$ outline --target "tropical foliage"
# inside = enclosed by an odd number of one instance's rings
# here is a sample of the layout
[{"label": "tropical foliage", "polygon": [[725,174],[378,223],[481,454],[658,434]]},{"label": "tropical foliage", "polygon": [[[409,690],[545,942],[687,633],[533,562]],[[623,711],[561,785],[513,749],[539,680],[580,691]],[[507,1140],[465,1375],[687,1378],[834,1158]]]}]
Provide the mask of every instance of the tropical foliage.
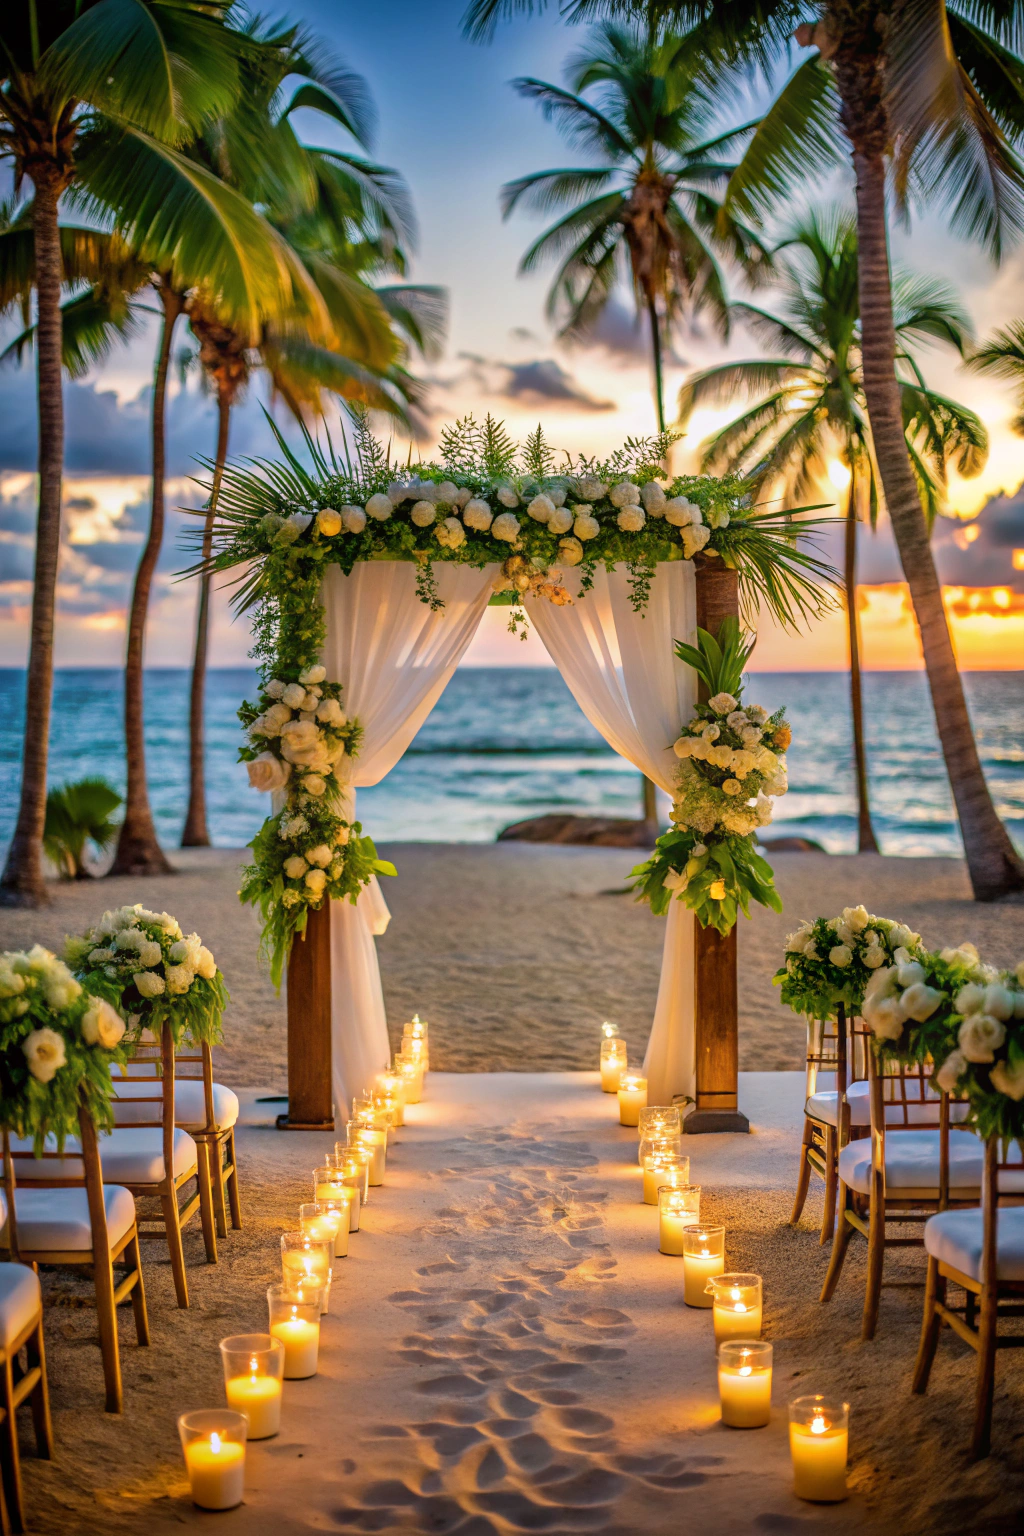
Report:
[{"label": "tropical foliage", "polygon": [[52,788],[47,795],[43,842],[44,852],[65,879],[81,879],[90,877],[84,862],[85,844],[90,843],[102,851],[109,847],[117,833],[118,824],[110,818],[122,803],[122,796],[102,777],[89,777],[79,781]]},{"label": "tropical foliage", "polygon": [[1011,421],[1012,428],[1019,435],[1024,435],[1024,320],[1017,319],[998,330],[969,357],[968,366],[974,370],[1012,383],[1015,387],[1018,412]]}]

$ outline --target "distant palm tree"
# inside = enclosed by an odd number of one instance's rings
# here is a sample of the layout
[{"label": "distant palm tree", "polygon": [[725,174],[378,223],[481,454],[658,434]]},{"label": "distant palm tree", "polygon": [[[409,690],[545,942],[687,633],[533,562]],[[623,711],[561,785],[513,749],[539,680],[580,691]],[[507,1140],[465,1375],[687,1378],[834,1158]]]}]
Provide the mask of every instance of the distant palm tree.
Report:
[{"label": "distant palm tree", "polygon": [[[781,315],[739,302],[732,312],[777,352],[775,357],[728,363],[697,372],[683,387],[678,405],[683,423],[697,407],[733,401],[738,391],[758,397],[754,405],[714,434],[704,446],[703,468],[714,471],[734,471],[752,476],[761,494],[774,485],[795,496],[817,495],[831,463],[838,458],[850,472],[846,511],[845,564],[859,851],[878,851],[870,813],[863,721],[860,653],[856,601],[856,533],[858,517],[866,517],[874,528],[881,499],[864,393],[860,326],[856,221],[843,213],[810,212],[778,248],[792,252],[794,260],[781,262]],[[942,507],[949,464],[966,476],[979,473],[987,457],[987,432],[974,412],[928,388],[911,349],[920,342],[939,339],[964,353],[969,338],[969,321],[951,290],[935,280],[896,274],[892,285],[904,432],[929,524]]]},{"label": "distant palm tree", "polygon": [[[718,254],[732,254],[750,277],[768,267],[765,251],[752,230],[725,211],[710,189],[725,186],[733,167],[722,158],[751,124],[714,135],[710,129],[721,108],[713,88],[679,60],[679,39],[609,22],[594,30],[591,41],[568,61],[569,90],[529,77],[512,82],[520,94],[539,103],[546,118],[555,121],[569,142],[593,154],[603,164],[536,172],[506,184],[501,197],[505,218],[521,205],[539,210],[568,209],[526,252],[519,270],[530,273],[546,258],[561,262],[547,305],[563,336],[583,336],[593,328],[628,266],[638,311],[649,320],[658,429],[664,431],[663,353],[672,329],[686,311],[708,310],[722,330],[728,329],[729,309]],[[599,106],[580,94],[597,86]]]},{"label": "distant palm tree", "polygon": [[974,352],[968,359],[968,367],[979,373],[986,373],[1014,384],[1016,388],[1016,402],[1019,413],[1011,420],[1011,428],[1019,435],[1024,435],[1024,319],[1018,319],[993,333],[992,337]]},{"label": "distant palm tree", "polygon": [[117,834],[117,824],[110,819],[122,802],[122,796],[102,777],[90,777],[80,781],[52,788],[47,795],[43,845],[46,856],[59,868],[63,878],[82,880],[92,878],[84,863],[85,846],[89,842],[104,851]]},{"label": "distant palm tree", "polygon": [[186,141],[206,114],[227,110],[239,89],[235,48],[222,0],[136,0],[129,25],[124,8],[107,0],[8,0],[0,19],[0,156],[12,161],[16,191],[26,176],[32,184],[33,271],[36,290],[39,496],[21,791],[18,818],[0,885],[0,901],[35,906],[47,901],[41,858],[45,811],[49,723],[52,695],[54,604],[60,537],[64,430],[62,391],[62,253],[57,204],[69,189],[109,211],[109,183],[128,177],[137,193],[142,162],[153,156],[165,165],[164,181],[175,179],[179,158],[172,146]]}]

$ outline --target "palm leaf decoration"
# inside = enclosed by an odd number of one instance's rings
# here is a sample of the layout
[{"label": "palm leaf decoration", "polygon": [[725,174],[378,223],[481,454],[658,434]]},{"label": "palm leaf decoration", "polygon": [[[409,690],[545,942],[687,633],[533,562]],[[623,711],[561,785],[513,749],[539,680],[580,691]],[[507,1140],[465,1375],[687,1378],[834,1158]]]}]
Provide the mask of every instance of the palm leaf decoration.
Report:
[{"label": "palm leaf decoration", "polygon": [[110,819],[122,802],[122,797],[104,778],[94,776],[53,788],[47,794],[43,844],[46,855],[59,869],[63,878],[74,879],[91,878],[83,861],[86,844],[90,842],[102,851],[109,846],[117,833],[119,824]]},{"label": "palm leaf decoration", "polygon": [[740,692],[744,670],[756,643],[756,637],[742,633],[738,620],[733,616],[727,616],[720,626],[717,638],[702,628],[697,629],[697,646],[680,641],[675,642],[675,653],[678,659],[688,664],[697,674],[708,690],[709,696],[725,693],[736,696]]}]

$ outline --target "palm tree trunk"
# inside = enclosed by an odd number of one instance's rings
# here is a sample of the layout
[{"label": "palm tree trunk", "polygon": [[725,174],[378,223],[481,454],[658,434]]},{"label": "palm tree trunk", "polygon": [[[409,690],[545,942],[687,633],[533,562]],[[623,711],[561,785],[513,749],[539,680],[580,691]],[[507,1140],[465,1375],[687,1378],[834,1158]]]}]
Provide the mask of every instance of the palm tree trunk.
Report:
[{"label": "palm tree trunk", "polygon": [[[206,815],[204,761],[204,712],[209,620],[210,576],[205,572],[200,578],[200,584],[190,705],[190,794],[186,820],[182,835],[182,846],[210,846]],[[205,523],[202,549],[203,559],[208,560],[212,551],[213,524],[228,450],[231,404],[227,391],[218,393],[218,433],[215,468]]]},{"label": "palm tree trunk", "polygon": [[845,532],[845,566],[844,571],[848,624],[851,688],[851,707],[854,753],[854,763],[858,803],[858,852],[879,852],[871,820],[864,731],[859,629],[856,598],[857,522],[854,491],[855,479],[851,477]]},{"label": "palm tree trunk", "polygon": [[48,738],[52,699],[55,589],[60,547],[64,429],[62,383],[62,319],[60,310],[62,266],[58,220],[58,204],[62,181],[57,167],[35,161],[30,172],[35,187],[32,214],[37,300],[37,377],[39,493],[32,610],[19,814],[0,885],[2,904],[33,907],[48,903],[43,873],[42,848],[47,786]]},{"label": "palm tree trunk", "polygon": [[660,327],[654,295],[648,297],[648,309],[651,331],[655,400],[658,426],[658,431],[663,433],[665,429],[665,422],[663,392],[663,365]]},{"label": "palm tree trunk", "polygon": [[162,545],[165,521],[166,391],[174,327],[184,307],[181,298],[164,282],[160,282],[157,289],[164,312],[155,371],[152,419],[152,483],[151,516],[147,540],[136,573],[129,619],[126,657],[124,710],[127,780],[125,812],[111,874],[153,875],[174,872],[158,843],[148,797],[144,734],[144,645],[147,614],[154,572]]},{"label": "palm tree trunk", "polygon": [[860,300],[864,386],[876,457],[903,569],[911,593],[939,735],[959,819],[974,898],[988,901],[1024,888],[1024,866],[994,808],[980,762],[943,605],[942,594],[905,438],[895,364],[895,343],[886,223],[884,162],[882,153],[859,149],[855,141],[853,158],[856,176]]}]

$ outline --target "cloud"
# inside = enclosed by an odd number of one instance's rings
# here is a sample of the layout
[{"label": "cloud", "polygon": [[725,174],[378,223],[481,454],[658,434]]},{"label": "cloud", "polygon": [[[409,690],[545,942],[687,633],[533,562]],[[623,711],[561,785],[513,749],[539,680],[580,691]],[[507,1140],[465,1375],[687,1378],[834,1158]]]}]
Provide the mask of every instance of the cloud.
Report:
[{"label": "cloud", "polygon": [[975,518],[966,523],[943,518],[936,527],[932,541],[940,577],[945,585],[982,586],[1004,586],[1018,592],[1024,592],[1024,570],[1014,568],[1012,551],[1024,549],[1024,486],[1012,496],[1001,494],[990,499]]},{"label": "cloud", "polygon": [[518,363],[501,361],[461,352],[458,356],[470,364],[465,377],[477,385],[481,392],[496,398],[510,400],[522,405],[604,412],[616,410],[616,401],[594,399],[555,359],[536,359]]}]

